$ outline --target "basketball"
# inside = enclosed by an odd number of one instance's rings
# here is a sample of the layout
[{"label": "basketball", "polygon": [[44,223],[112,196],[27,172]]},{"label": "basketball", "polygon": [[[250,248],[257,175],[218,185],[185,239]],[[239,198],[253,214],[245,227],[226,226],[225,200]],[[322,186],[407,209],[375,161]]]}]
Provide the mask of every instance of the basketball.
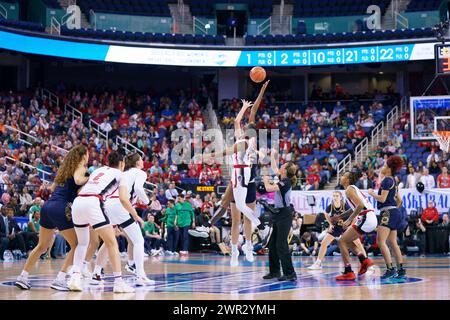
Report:
[{"label": "basketball", "polygon": [[264,68],[257,66],[258,67],[253,67],[250,72],[250,77],[252,81],[256,83],[260,83],[265,80],[266,76],[266,72]]}]

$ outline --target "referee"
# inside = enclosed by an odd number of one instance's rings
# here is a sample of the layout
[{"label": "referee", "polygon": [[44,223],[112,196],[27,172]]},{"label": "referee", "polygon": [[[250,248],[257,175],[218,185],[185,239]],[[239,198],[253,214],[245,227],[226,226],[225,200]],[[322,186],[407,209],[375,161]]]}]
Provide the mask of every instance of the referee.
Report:
[{"label": "referee", "polygon": [[[292,263],[292,259],[289,251],[288,236],[292,224],[293,214],[293,210],[290,204],[290,195],[292,190],[292,186],[296,184],[297,180],[296,173],[298,169],[292,162],[286,162],[279,170],[276,166],[272,168],[279,177],[279,182],[275,184],[269,181],[269,177],[265,175],[264,180],[265,192],[275,192],[275,212],[272,217],[273,221],[273,231],[268,245],[269,251],[269,273],[262,278],[264,279],[271,279],[276,278],[280,281],[296,281],[297,277]],[[283,276],[281,276],[280,267],[280,261],[283,272]]]}]

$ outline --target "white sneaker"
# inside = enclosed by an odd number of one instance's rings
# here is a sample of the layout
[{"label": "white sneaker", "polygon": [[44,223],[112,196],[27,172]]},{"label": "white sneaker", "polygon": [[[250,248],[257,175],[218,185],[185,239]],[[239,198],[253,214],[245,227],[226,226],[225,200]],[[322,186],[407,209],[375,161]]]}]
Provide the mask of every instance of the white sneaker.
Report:
[{"label": "white sneaker", "polygon": [[83,266],[82,273],[81,273],[83,278],[88,279],[90,279],[92,277],[92,273],[89,270],[89,268],[87,264],[83,264]]},{"label": "white sneaker", "polygon": [[101,285],[105,282],[104,281],[101,276],[100,274],[96,274],[94,273],[90,281],[90,284],[93,285]]},{"label": "white sneaker", "polygon": [[79,273],[73,273],[68,283],[68,288],[72,291],[82,291],[81,276],[81,274]]},{"label": "white sneaker", "polygon": [[209,234],[207,232],[198,230],[188,230],[188,234],[194,237],[208,238],[209,236]]},{"label": "white sneaker", "polygon": [[64,279],[55,279],[52,284],[51,287],[53,289],[59,291],[70,291],[69,286],[68,288],[67,281]]},{"label": "white sneaker", "polygon": [[136,285],[139,286],[151,286],[155,285],[156,281],[152,280],[145,276],[138,276],[136,279]]},{"label": "white sneaker", "polygon": [[254,262],[253,250],[253,246],[249,245],[246,243],[242,248],[245,254],[246,260],[249,262]]},{"label": "white sneaker", "polygon": [[171,251],[167,250],[165,251],[165,255],[172,256],[175,254]]},{"label": "white sneaker", "polygon": [[239,254],[240,254],[238,250],[234,251],[233,249],[232,251],[230,263],[230,266],[234,267],[239,265],[238,260]]},{"label": "white sneaker", "polygon": [[148,254],[144,252],[144,257],[149,257],[149,255]]},{"label": "white sneaker", "polygon": [[311,266],[307,267],[307,269],[312,270],[320,270],[322,269],[322,265],[316,261],[317,262],[314,262]]},{"label": "white sneaker", "polygon": [[115,280],[114,283],[113,292],[116,293],[134,293],[135,291],[135,289],[129,285],[122,279],[120,280]]}]

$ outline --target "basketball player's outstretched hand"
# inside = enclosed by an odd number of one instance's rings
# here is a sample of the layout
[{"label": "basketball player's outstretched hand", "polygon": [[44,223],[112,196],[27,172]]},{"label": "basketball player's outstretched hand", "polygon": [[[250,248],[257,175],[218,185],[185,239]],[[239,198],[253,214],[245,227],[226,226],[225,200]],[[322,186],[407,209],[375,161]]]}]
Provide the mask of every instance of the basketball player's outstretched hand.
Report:
[{"label": "basketball player's outstretched hand", "polygon": [[248,108],[254,105],[253,104],[253,103],[244,99],[241,99],[242,104],[243,102],[243,107]]},{"label": "basketball player's outstretched hand", "polygon": [[271,80],[267,80],[263,85],[262,89],[265,90],[267,87],[270,81]]}]

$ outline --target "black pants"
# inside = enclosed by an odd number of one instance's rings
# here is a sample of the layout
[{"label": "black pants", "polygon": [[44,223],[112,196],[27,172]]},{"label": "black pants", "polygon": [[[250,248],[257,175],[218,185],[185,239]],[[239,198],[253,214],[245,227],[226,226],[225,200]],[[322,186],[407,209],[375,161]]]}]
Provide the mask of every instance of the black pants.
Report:
[{"label": "black pants", "polygon": [[21,233],[16,233],[14,238],[9,240],[9,244],[8,249],[12,251],[13,250],[20,250],[22,253],[26,253],[27,251],[26,245],[24,237],[25,236]]},{"label": "black pants", "polygon": [[9,239],[6,237],[1,237],[0,240],[0,260],[3,260],[3,256],[5,249],[6,251],[9,245]]},{"label": "black pants", "polygon": [[189,234],[188,232],[190,227],[188,226],[184,227],[181,227],[179,228],[180,234],[181,250],[184,251],[188,251],[189,247]]},{"label": "black pants", "polygon": [[273,215],[273,231],[268,245],[269,251],[269,269],[271,274],[280,274],[280,261],[284,276],[287,275],[295,274],[295,270],[294,270],[288,244],[288,235],[292,224],[293,214],[291,208],[281,208],[279,213]]}]

